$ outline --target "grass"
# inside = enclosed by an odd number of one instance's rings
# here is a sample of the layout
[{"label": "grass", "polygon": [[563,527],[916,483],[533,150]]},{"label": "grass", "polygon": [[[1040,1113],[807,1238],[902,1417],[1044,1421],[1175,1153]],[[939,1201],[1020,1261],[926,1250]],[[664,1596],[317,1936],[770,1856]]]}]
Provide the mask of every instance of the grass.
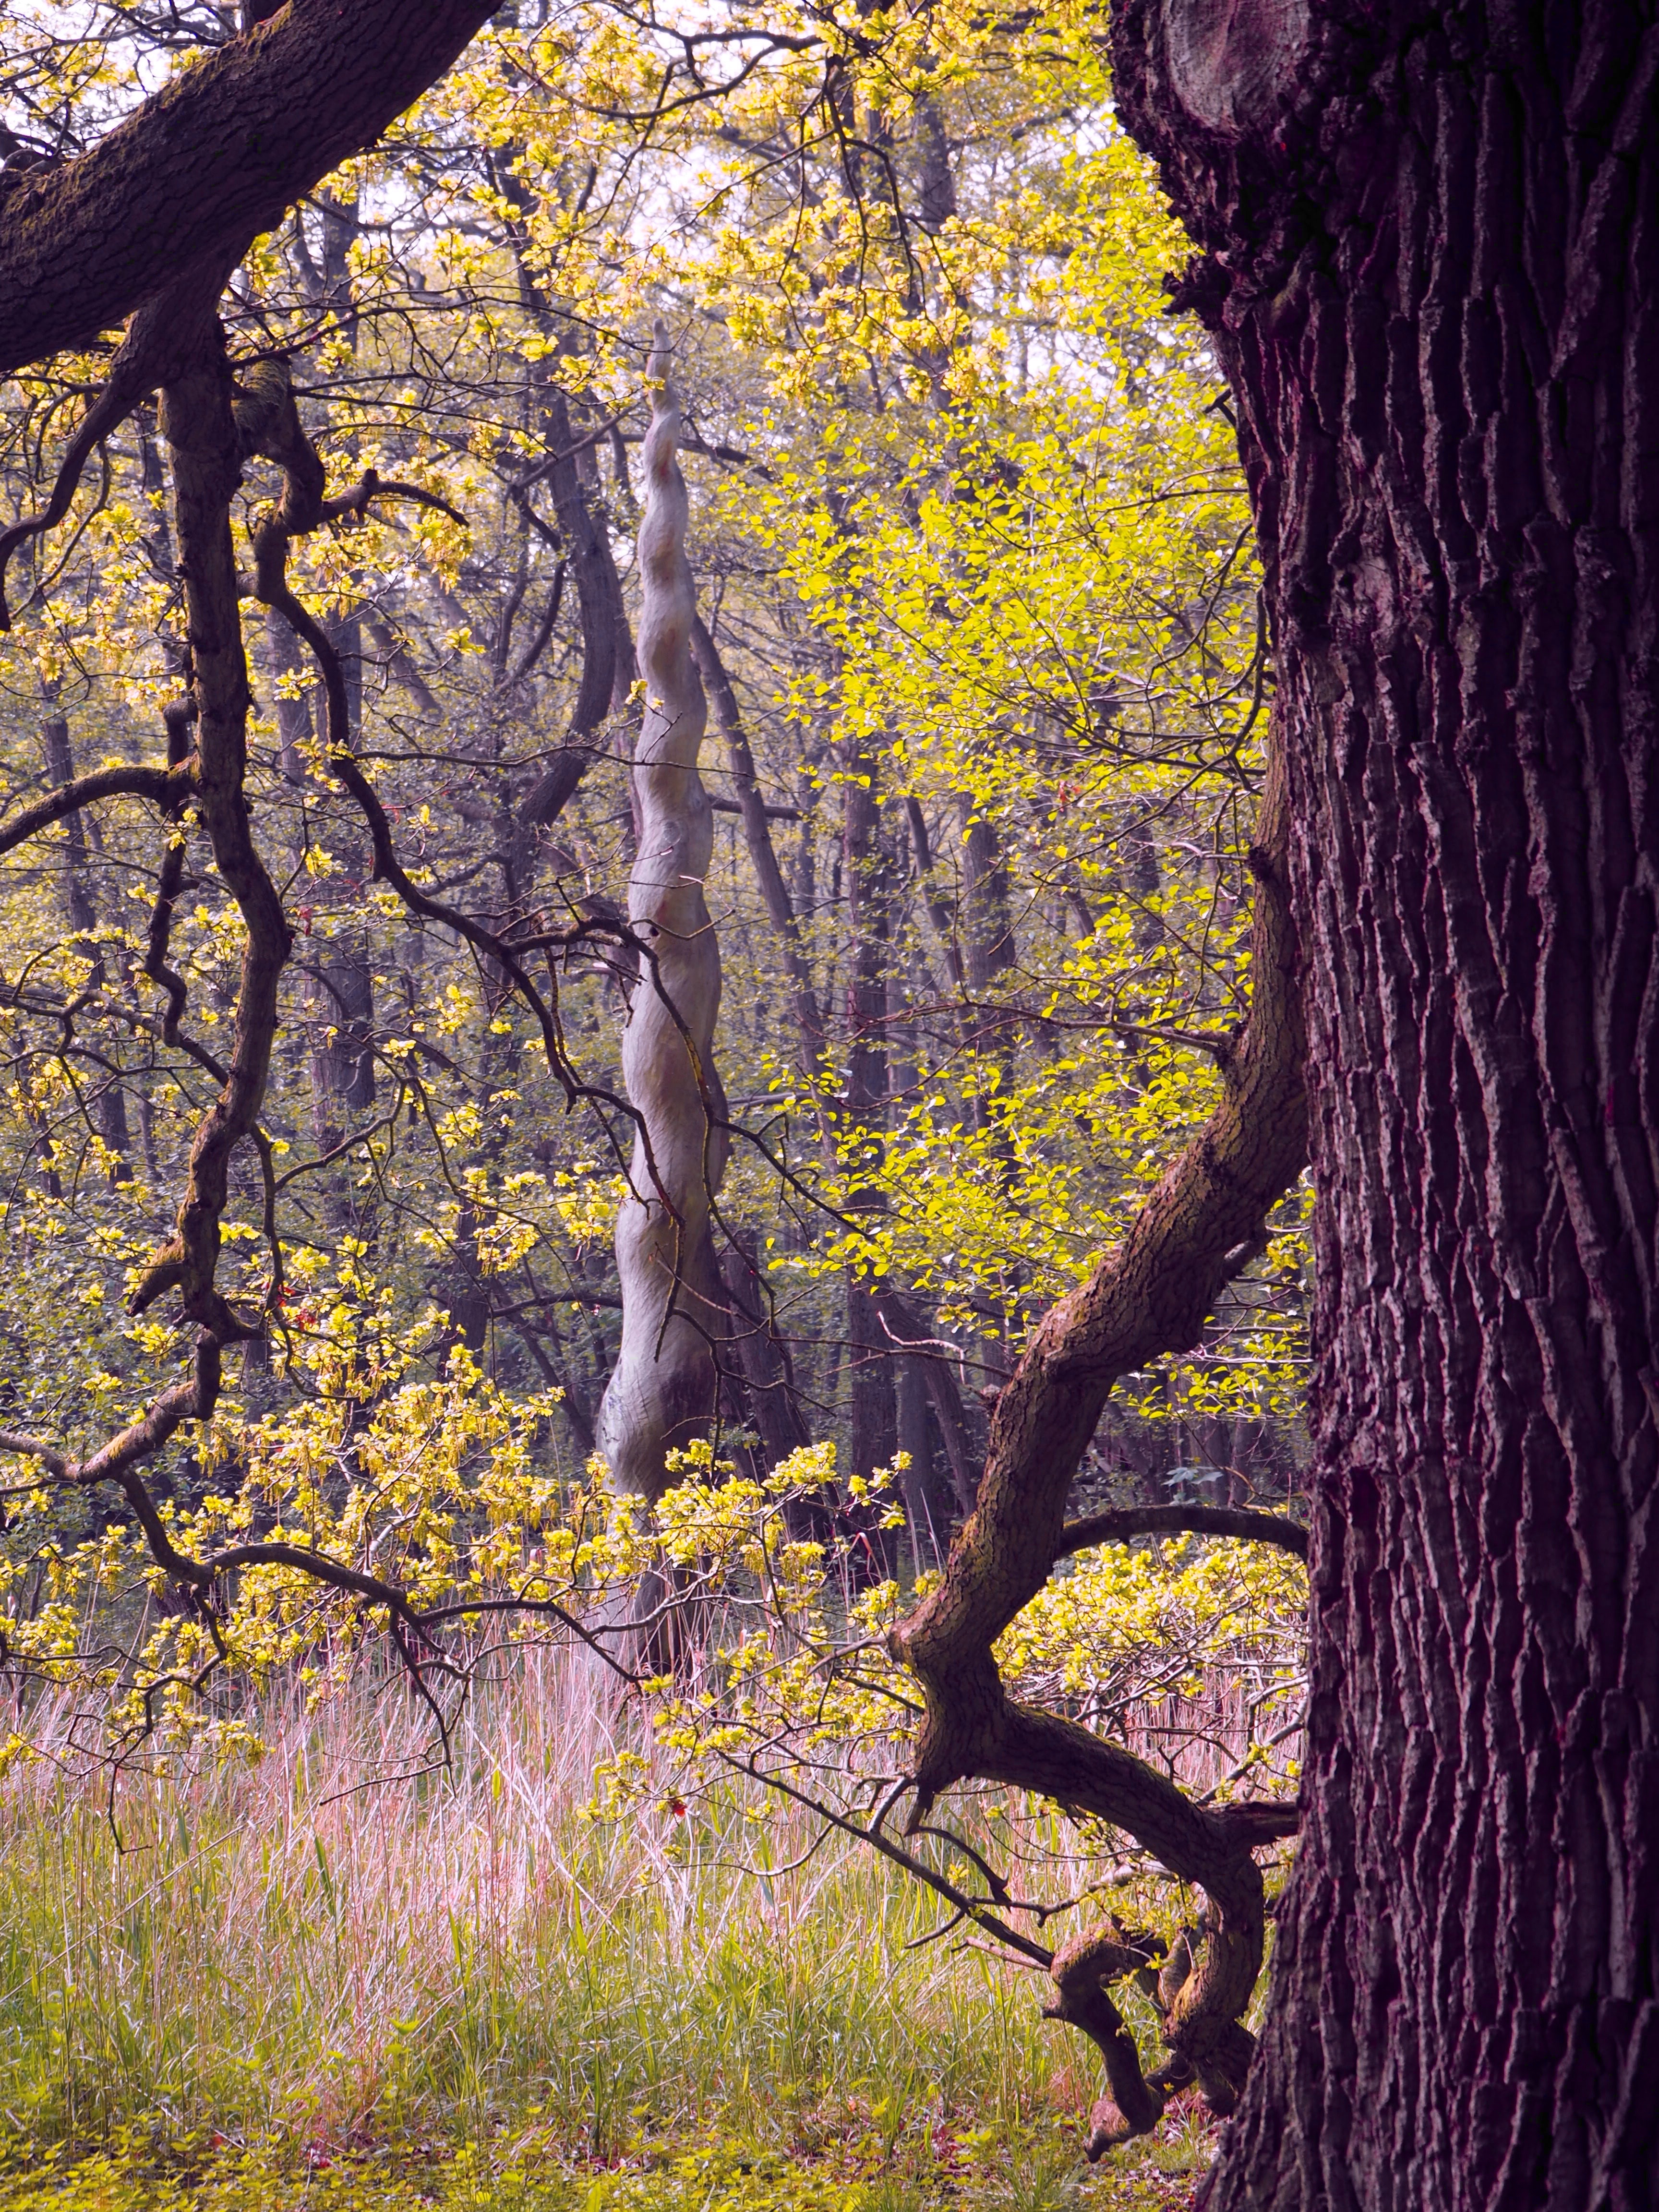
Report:
[{"label": "grass", "polygon": [[1076,2122],[1095,2092],[1086,2051],[1040,2019],[1041,1982],[968,1949],[907,1948],[936,1923],[927,1899],[857,1847],[824,1846],[787,1872],[813,1838],[798,1816],[765,1820],[736,1792],[714,1810],[592,1818],[593,1771],[617,1747],[617,1716],[581,1665],[547,1655],[484,1695],[470,1712],[449,1771],[432,1771],[400,1691],[264,1714],[264,1756],[204,1759],[124,1778],[111,1817],[106,1782],[63,1759],[14,1764],[0,1786],[0,2199],[5,2212],[131,2212],[167,2207],[532,2207],[565,2212],[915,2212],[928,2207],[1183,2205],[1208,2158],[1208,2136],[1190,2114],[1172,2113],[1161,2136],[1085,2170]]}]

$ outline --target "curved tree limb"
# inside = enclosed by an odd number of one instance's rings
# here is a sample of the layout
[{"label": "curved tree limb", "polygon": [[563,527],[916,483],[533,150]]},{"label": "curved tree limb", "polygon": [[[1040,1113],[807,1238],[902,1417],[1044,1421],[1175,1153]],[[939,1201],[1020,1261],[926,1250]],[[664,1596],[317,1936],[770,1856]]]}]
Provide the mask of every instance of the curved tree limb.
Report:
[{"label": "curved tree limb", "polygon": [[[525,970],[514,945],[459,908],[432,897],[414,883],[398,859],[385,805],[349,750],[349,720],[343,670],[333,644],[286,581],[287,551],[293,531],[279,514],[267,520],[256,532],[255,598],[280,614],[312,652],[323,678],[329,740],[327,771],[338,779],[357,806],[369,833],[375,878],[388,882],[410,912],[450,928],[465,942],[498,963],[523,997],[541,1029],[549,1066],[572,1099],[580,1092],[566,1054],[556,1013]],[[583,923],[549,941],[564,945],[604,930],[602,924]]]},{"label": "curved tree limb", "polygon": [[1055,1559],[1103,1544],[1121,1543],[1139,1536],[1202,1534],[1266,1543],[1287,1550],[1305,1562],[1308,1557],[1308,1530],[1284,1516],[1246,1510],[1173,1504],[1107,1510],[1061,1528]]},{"label": "curved tree limb", "polygon": [[1143,2075],[1135,2044],[1106,1988],[1106,1982],[1133,1973],[1146,1964],[1144,1954],[1098,1931],[1085,1931],[1066,1943],[1053,1960],[1048,1971],[1055,1990],[1054,2000],[1045,2008],[1046,2016],[1074,2027],[1088,2036],[1101,2053],[1110,2093],[1097,2100],[1091,2112],[1088,2154],[1092,2159],[1126,2136],[1149,2131],[1161,2114],[1164,2100]]},{"label": "curved tree limb", "polygon": [[[277,1024],[277,993],[292,939],[280,896],[253,842],[244,793],[249,693],[228,508],[241,475],[231,380],[221,330],[210,320],[204,327],[193,369],[163,386],[163,427],[172,452],[180,571],[184,575],[197,715],[196,803],[221,875],[235,899],[246,932],[227,1080],[197,1128],[174,1237],[152,1262],[131,1301],[140,1311],[172,1286],[180,1289],[184,1313],[220,1346],[247,1336],[252,1327],[234,1314],[215,1283],[231,1158],[239,1143],[253,1131],[264,1098]],[[193,1415],[204,1419],[211,1410],[210,1398]]]},{"label": "curved tree limb", "polygon": [[[1173,1871],[1205,1888],[1212,1903],[1206,1955],[1171,2008],[1166,2034],[1219,2111],[1235,2102],[1251,2045],[1238,2021],[1259,1971],[1265,1924],[1261,1879],[1249,1850],[1292,1820],[1286,1808],[1200,1809],[1164,1776],[1066,1718],[1018,1705],[1007,1697],[992,1651],[995,1639],[1043,1586],[1068,1546],[1063,1510],[1073,1479],[1116,1377],[1197,1340],[1209,1309],[1305,1160],[1304,1036],[1285,867],[1289,811],[1277,732],[1250,864],[1257,883],[1251,1014],[1224,1073],[1225,1094],[1208,1125],[1166,1172],[1119,1249],[1043,1320],[996,1405],[976,1508],[956,1540],[939,1586],[890,1639],[922,1685],[927,1707],[915,1768],[917,1822],[940,1791],[972,1775],[1032,1791],[1128,1831]],[[1114,2078],[1123,2134],[1146,2125],[1150,2105]],[[1091,2148],[1097,2153],[1112,2136],[1097,2126]]]},{"label": "curved tree limb", "polygon": [[0,854],[5,854],[56,822],[103,798],[121,795],[144,797],[169,816],[173,816],[192,794],[195,779],[192,763],[187,762],[168,767],[147,764],[107,768],[78,776],[0,827]]},{"label": "curved tree limb", "polygon": [[216,299],[222,278],[259,234],[275,228],[295,201],[349,156],[363,149],[447,70],[492,12],[491,0],[289,0],[270,18],[183,70],[80,159],[33,173],[0,205],[0,374],[93,340],[185,275],[210,268]]}]

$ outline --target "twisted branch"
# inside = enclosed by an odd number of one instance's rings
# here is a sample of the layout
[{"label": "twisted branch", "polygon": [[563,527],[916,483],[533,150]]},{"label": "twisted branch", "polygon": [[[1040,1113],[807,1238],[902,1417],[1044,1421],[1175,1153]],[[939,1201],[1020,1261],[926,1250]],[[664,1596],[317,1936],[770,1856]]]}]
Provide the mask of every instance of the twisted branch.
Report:
[{"label": "twisted branch", "polygon": [[[995,1407],[977,1506],[955,1542],[939,1586],[890,1639],[921,1684],[927,1709],[917,1748],[915,1825],[941,1790],[971,1775],[1030,1791],[1129,1832],[1171,1871],[1204,1888],[1211,1900],[1206,1954],[1170,2007],[1165,2037],[1219,2112],[1235,2103],[1253,2045],[1238,2021],[1260,1971],[1265,1921],[1262,1882],[1250,1849],[1295,1828],[1294,1811],[1280,1805],[1200,1809],[1164,1776],[1068,1719],[1017,1704],[1007,1696],[992,1651],[996,1638],[1046,1583],[1056,1559],[1101,1534],[1132,1532],[1115,1516],[1065,1526],[1066,1497],[1115,1380],[1163,1352],[1194,1343],[1219,1291],[1260,1237],[1267,1212],[1294,1180],[1305,1159],[1304,1041],[1285,878],[1288,808],[1277,732],[1250,864],[1257,884],[1250,1018],[1224,1073],[1225,1095],[1208,1125],[1167,1171],[1119,1249],[1044,1318]],[[1100,1984],[1102,1952],[1085,1947],[1068,1958],[1057,2002],[1101,2046],[1111,2075],[1111,2111],[1097,2110],[1091,2154],[1152,2124],[1163,2100],[1119,2038]],[[1239,1515],[1222,1534],[1250,1534],[1299,1550],[1288,1525],[1270,1516]],[[1195,1527],[1204,1509],[1176,1509],[1184,1526]],[[1145,1528],[1158,1510],[1127,1517]]]},{"label": "twisted branch", "polygon": [[726,1106],[711,1054],[720,990],[720,957],[702,888],[712,851],[712,815],[697,768],[707,708],[691,647],[696,604],[684,546],[689,499],[676,457],[680,415],[665,326],[658,323],[648,371],[654,382],[652,423],[643,449],[649,496],[638,540],[643,592],[638,646],[647,696],[633,778],[640,837],[629,889],[629,921],[655,957],[634,992],[622,1048],[625,1087],[639,1120],[635,1160],[617,1219],[615,1246],[624,1304],[621,1349],[597,1419],[596,1438],[617,1486],[655,1498],[666,1485],[665,1453],[700,1435],[714,1409],[716,1380],[711,1344],[725,1302],[714,1251],[710,1209],[726,1164]]}]

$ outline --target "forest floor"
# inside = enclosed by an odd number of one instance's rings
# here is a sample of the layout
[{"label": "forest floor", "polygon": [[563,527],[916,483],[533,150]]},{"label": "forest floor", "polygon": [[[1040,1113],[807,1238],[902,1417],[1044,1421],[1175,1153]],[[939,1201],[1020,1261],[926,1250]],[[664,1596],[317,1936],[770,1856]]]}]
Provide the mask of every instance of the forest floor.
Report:
[{"label": "forest floor", "polygon": [[1127,2147],[1092,2169],[1081,2160],[1076,2131],[1060,2127],[1018,2137],[988,2130],[934,2129],[923,2139],[884,2147],[852,2135],[838,2151],[794,2152],[730,2140],[645,2148],[606,2166],[570,2162],[558,2144],[517,2142],[460,2148],[408,2139],[371,2148],[270,2142],[252,2148],[124,2132],[99,2149],[71,2153],[20,2141],[6,2147],[7,2170],[0,2170],[0,2212],[1186,2212],[1208,2156],[1207,2136],[1179,2114],[1145,2144]]},{"label": "forest floor", "polygon": [[[1097,2087],[1088,2046],[1042,2019],[1042,1981],[947,1936],[931,1898],[899,1871],[753,1795],[684,1801],[647,1759],[619,1800],[616,1761],[628,1732],[580,1674],[549,1660],[475,1701],[441,1769],[398,1697],[354,1692],[323,1706],[243,1714],[229,1741],[111,1778],[70,1756],[14,1756],[0,1772],[0,2212],[1170,2212],[1189,2205],[1214,2136],[1197,2103],[1173,2106],[1156,2135],[1086,2165],[1080,2124]],[[1033,1869],[1050,1842],[1030,1833]]]}]

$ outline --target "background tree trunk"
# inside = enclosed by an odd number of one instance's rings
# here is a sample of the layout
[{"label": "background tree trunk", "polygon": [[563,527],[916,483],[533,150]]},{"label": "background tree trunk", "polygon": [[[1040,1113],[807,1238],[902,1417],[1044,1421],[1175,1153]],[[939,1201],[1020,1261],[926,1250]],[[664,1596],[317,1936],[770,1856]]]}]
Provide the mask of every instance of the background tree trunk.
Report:
[{"label": "background tree trunk", "polygon": [[1263,2048],[1203,2202],[1221,2207],[1633,2208],[1656,2202],[1659,2045],[1654,1942],[1659,1852],[1659,1542],[1655,1537],[1659,1290],[1659,817],[1656,817],[1659,520],[1659,28],[1630,0],[1360,10],[1128,3],[1114,21],[1119,97],[1203,246],[1181,294],[1211,325],[1238,403],[1274,625],[1291,784],[1293,895],[1307,960],[1312,1161],[1318,1182],[1311,1698],[1303,1844],[1285,1903]]},{"label": "background tree trunk", "polygon": [[[362,928],[333,921],[317,932],[309,951],[315,1021],[311,1060],[313,1134],[319,1153],[331,1152],[372,1110],[375,1098],[374,974],[372,949]],[[313,259],[309,249],[303,212],[295,216],[292,235],[311,302],[356,360],[359,331],[349,254],[360,227],[358,203],[325,190],[318,196],[318,252]],[[354,600],[337,606],[322,624],[340,663],[353,750],[361,742],[363,699],[363,629],[361,606]],[[354,902],[370,869],[357,823],[345,816],[331,827],[329,847],[341,872],[325,896]],[[278,702],[278,725],[285,763],[296,757],[295,732],[308,731],[309,712],[301,702]],[[342,1222],[358,1228],[349,1166],[330,1178],[331,1208]],[[279,618],[268,624],[280,669],[304,670],[306,661]],[[356,440],[346,450],[356,459]]]},{"label": "background tree trunk", "polygon": [[684,549],[689,501],[675,454],[681,423],[665,325],[659,322],[648,371],[654,382],[652,425],[642,458],[650,495],[639,538],[642,594],[638,641],[647,702],[632,784],[641,842],[629,883],[629,921],[653,951],[635,985],[623,1044],[623,1078],[638,1120],[628,1189],[617,1218],[616,1246],[623,1307],[622,1346],[596,1422],[597,1440],[617,1486],[656,1499],[672,1480],[665,1456],[707,1434],[717,1398],[714,1346],[722,1333],[726,1300],[713,1242],[712,1212],[727,1158],[726,1107],[712,1055],[720,988],[720,955],[703,890],[712,850],[712,815],[697,768],[707,708],[690,646],[696,602]]},{"label": "background tree trunk", "polygon": [[[847,1077],[843,1106],[848,1128],[866,1132],[857,1161],[844,1162],[850,1176],[848,1208],[880,1211],[885,1203],[880,1192],[857,1181],[861,1164],[878,1172],[890,1115],[889,1001],[893,882],[883,836],[879,758],[872,748],[863,744],[848,761],[844,781],[844,860],[849,945],[846,998]],[[846,1352],[849,1476],[866,1479],[892,1464],[898,1447],[895,1377],[891,1351],[867,1280],[850,1268],[846,1278]],[[870,1570],[879,1577],[892,1571],[896,1555],[890,1534],[868,1520],[865,1530]]]},{"label": "background tree trunk", "polygon": [[[79,810],[66,816],[64,826],[64,903],[70,930],[80,941],[78,948],[92,963],[91,981],[100,985],[107,981],[105,951],[98,938],[98,916],[86,822]],[[93,1121],[109,1152],[111,1181],[119,1182],[130,1171],[127,1158],[130,1137],[124,1093],[119,1079],[111,1077],[96,1085],[89,1104]],[[69,723],[61,713],[49,710],[41,726],[48,781],[58,787],[70,782],[76,772]]]}]

